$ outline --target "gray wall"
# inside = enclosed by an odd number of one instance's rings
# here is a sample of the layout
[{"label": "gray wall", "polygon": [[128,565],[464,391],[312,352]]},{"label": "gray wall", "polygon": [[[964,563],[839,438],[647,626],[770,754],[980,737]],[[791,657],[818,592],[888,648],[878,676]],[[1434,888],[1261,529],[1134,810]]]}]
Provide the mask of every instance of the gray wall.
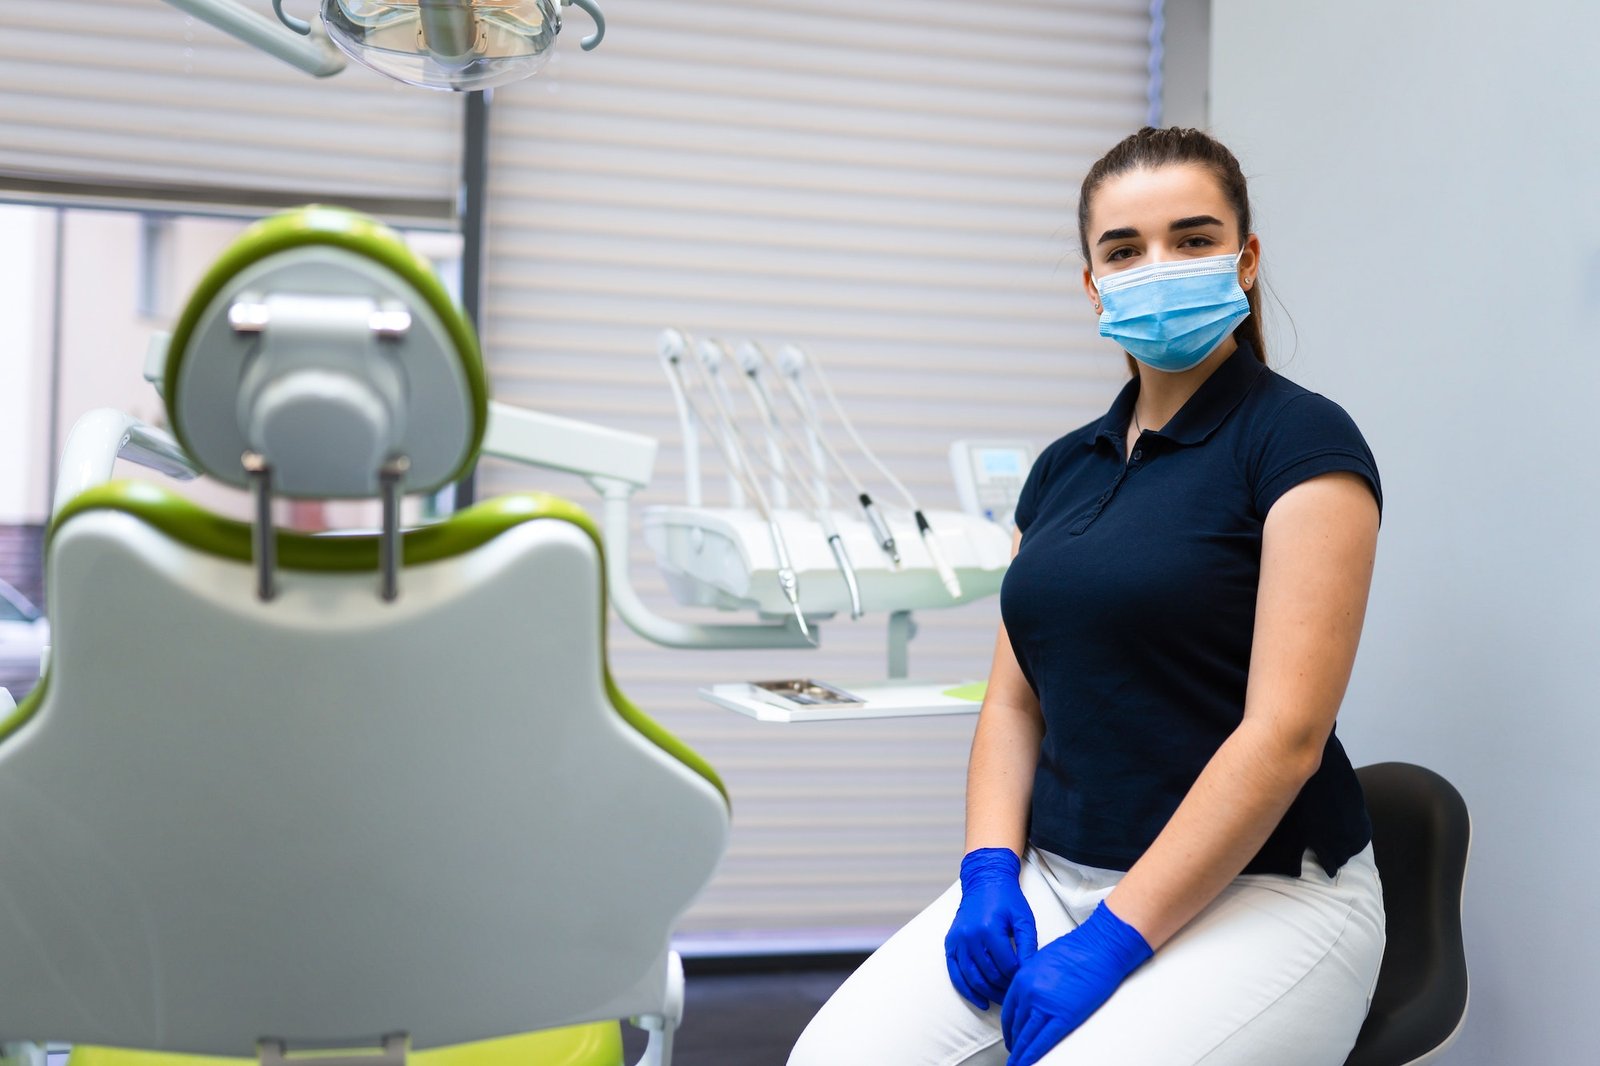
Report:
[{"label": "gray wall", "polygon": [[1340,730],[1357,763],[1399,758],[1433,766],[1459,785],[1474,815],[1475,836],[1466,907],[1474,1000],[1463,1041],[1446,1062],[1484,1064],[1594,1062],[1594,1005],[1600,1002],[1600,668],[1600,475],[1594,426],[1600,376],[1600,5],[1588,0],[1283,3],[1279,0],[1214,0],[1212,66],[1212,123],[1252,176],[1267,276],[1294,321],[1275,316],[1275,365],[1348,408],[1378,456],[1387,499],[1370,614]]}]

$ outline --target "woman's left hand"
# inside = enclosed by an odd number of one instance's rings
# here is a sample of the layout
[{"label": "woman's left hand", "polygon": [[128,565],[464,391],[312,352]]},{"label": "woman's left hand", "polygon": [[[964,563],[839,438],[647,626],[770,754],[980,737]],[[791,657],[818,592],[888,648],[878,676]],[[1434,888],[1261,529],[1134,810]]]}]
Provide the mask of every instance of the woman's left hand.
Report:
[{"label": "woman's left hand", "polygon": [[1039,950],[1017,973],[1004,1000],[1001,1015],[1002,1031],[1010,1055],[1006,1066],[1031,1066],[1085,1021],[1111,996],[1122,981],[1154,953],[1142,935],[1115,915],[1103,901],[1082,925]]}]

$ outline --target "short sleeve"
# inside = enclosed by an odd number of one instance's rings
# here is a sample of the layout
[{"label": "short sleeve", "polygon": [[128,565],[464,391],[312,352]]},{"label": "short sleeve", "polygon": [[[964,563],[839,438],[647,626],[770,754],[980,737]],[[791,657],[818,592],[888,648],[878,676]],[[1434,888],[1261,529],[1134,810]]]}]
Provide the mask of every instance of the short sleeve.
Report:
[{"label": "short sleeve", "polygon": [[1013,511],[1013,522],[1018,532],[1024,532],[1037,516],[1043,485],[1048,476],[1048,468],[1056,451],[1056,444],[1051,444],[1035,460],[1026,478]]},{"label": "short sleeve", "polygon": [[1355,422],[1339,405],[1316,393],[1303,393],[1284,404],[1273,421],[1254,464],[1253,497],[1257,513],[1264,516],[1286,491],[1316,476],[1336,472],[1355,473],[1368,484],[1382,513],[1382,493],[1376,462]]}]

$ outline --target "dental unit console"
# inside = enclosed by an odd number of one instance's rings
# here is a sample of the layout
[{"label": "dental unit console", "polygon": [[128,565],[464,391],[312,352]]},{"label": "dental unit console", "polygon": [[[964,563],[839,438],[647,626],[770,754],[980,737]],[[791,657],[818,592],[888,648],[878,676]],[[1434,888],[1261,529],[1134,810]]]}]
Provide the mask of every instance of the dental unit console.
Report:
[{"label": "dental unit console", "polygon": [[[790,463],[774,462],[768,455],[785,453],[784,443],[763,449],[751,446],[714,380],[731,368],[706,369],[723,347],[715,341],[701,342],[698,352],[682,332],[668,329],[661,335],[660,354],[679,409],[690,474],[686,504],[649,506],[643,514],[644,534],[676,599],[682,604],[756,612],[776,619],[798,608],[807,617],[821,619],[841,613],[896,612],[956,605],[996,593],[1010,557],[1009,539],[994,524],[957,511],[885,513],[870,503],[855,511],[843,506],[851,499],[869,502],[870,496],[833,449],[794,378],[766,364],[794,395],[807,441],[817,443],[850,482],[851,492],[830,507],[827,464],[815,462],[777,423],[768,399],[753,399],[771,442],[787,441]],[[770,500],[785,490],[810,504],[809,508],[705,507],[696,442],[702,435],[720,443],[744,486],[744,496]],[[687,388],[685,364],[701,367],[716,411],[715,422]],[[738,373],[759,382],[764,358],[758,347],[746,341]],[[801,593],[790,599],[784,571],[790,569]],[[763,490],[757,459],[772,484]],[[767,396],[753,385],[752,398]],[[815,477],[802,474],[802,463]]]}]

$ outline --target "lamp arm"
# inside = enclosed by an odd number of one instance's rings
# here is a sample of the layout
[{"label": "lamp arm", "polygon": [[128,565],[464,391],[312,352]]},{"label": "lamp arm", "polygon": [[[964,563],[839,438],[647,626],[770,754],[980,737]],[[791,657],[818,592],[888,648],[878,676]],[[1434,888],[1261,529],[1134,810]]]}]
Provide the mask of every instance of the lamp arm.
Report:
[{"label": "lamp arm", "polygon": [[283,21],[282,26],[268,16],[246,7],[234,0],[165,0],[171,5],[250,45],[317,77],[329,76],[344,70],[345,60],[324,33],[311,34],[312,25],[281,12],[281,0],[274,0],[274,6]]}]

